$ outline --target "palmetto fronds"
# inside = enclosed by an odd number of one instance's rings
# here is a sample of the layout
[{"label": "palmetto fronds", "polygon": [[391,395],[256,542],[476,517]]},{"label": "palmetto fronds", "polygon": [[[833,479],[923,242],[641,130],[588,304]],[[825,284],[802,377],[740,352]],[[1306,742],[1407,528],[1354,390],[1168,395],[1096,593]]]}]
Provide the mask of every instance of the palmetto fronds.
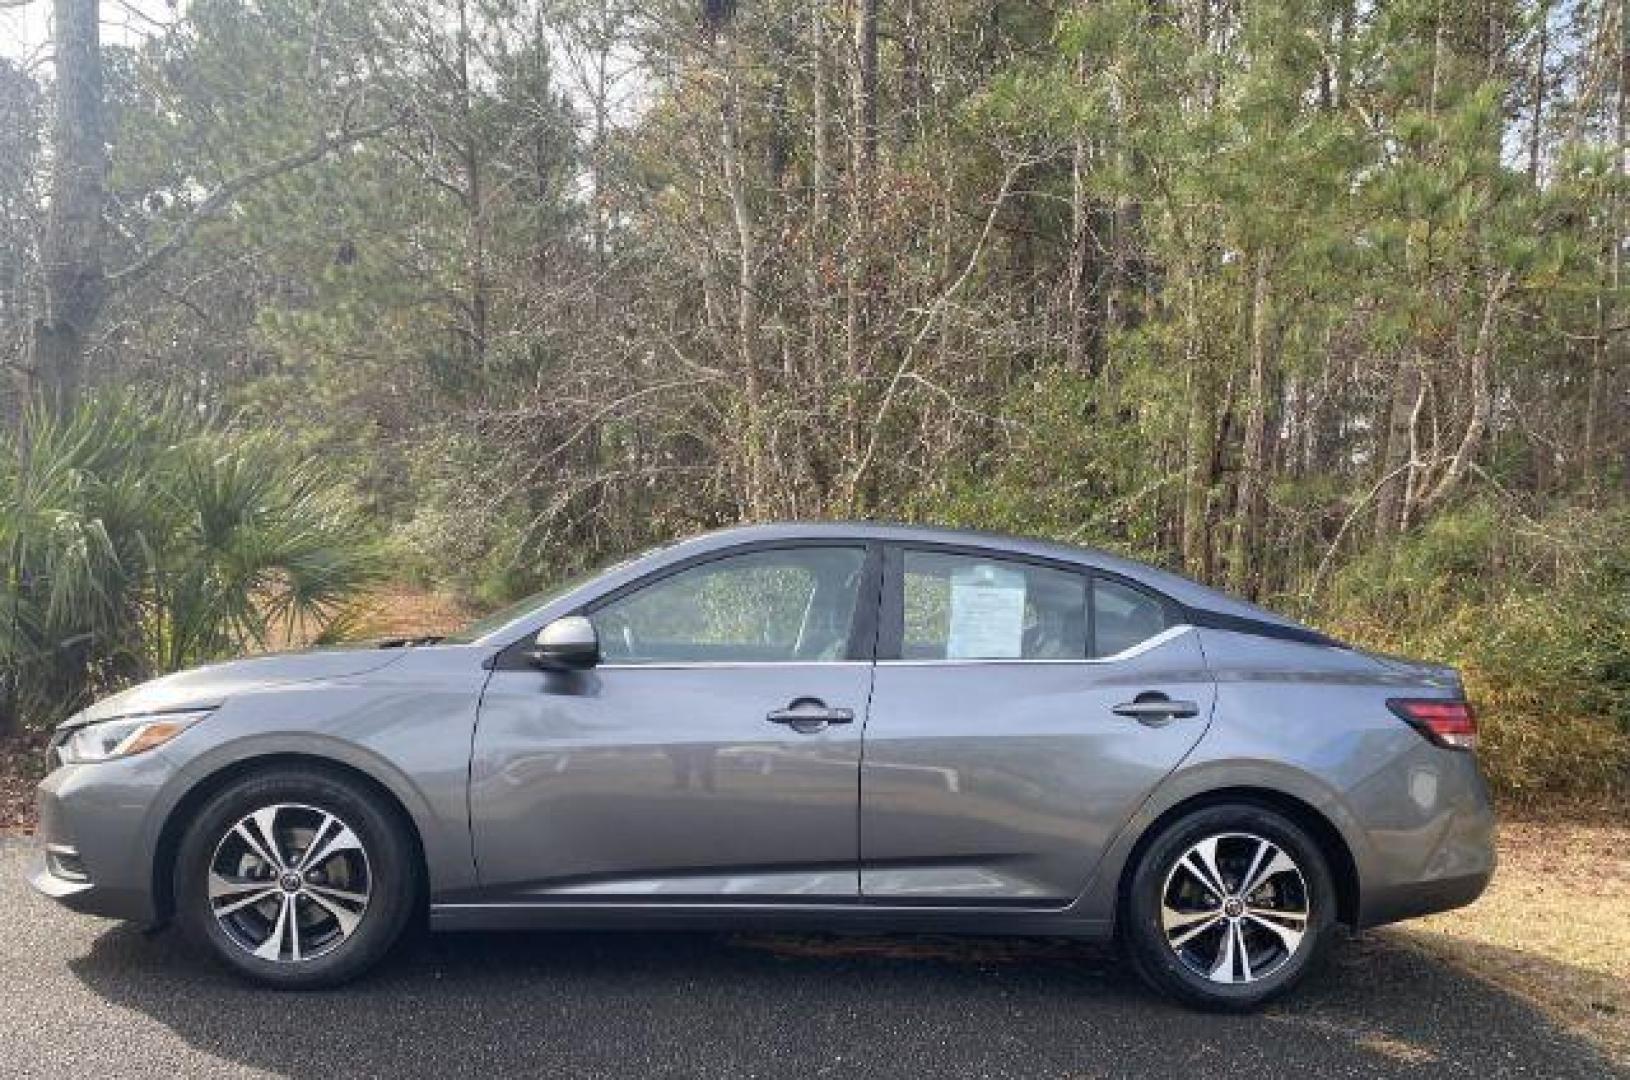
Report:
[{"label": "palmetto fronds", "polygon": [[375,564],[363,530],[328,471],[316,462],[294,460],[267,436],[243,437],[176,401],[113,395],[88,402],[67,418],[32,417],[25,446],[8,434],[0,444],[0,655],[23,716],[40,721],[63,715],[100,690],[237,650],[308,638],[340,616],[345,601],[372,578]]}]

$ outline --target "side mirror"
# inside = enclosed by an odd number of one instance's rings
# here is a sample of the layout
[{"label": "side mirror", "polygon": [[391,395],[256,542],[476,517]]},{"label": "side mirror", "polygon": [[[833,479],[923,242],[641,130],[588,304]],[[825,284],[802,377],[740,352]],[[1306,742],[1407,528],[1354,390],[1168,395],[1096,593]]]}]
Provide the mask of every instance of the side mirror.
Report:
[{"label": "side mirror", "polygon": [[528,654],[531,661],[539,667],[551,670],[580,670],[594,667],[601,659],[598,636],[593,624],[583,616],[566,616],[549,623],[539,631]]}]

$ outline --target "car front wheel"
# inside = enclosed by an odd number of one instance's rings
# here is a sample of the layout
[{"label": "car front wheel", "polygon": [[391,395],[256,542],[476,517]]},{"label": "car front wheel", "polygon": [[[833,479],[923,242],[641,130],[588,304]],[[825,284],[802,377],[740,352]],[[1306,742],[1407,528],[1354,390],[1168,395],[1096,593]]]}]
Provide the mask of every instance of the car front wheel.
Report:
[{"label": "car front wheel", "polygon": [[1124,898],[1121,932],[1123,944],[1139,974],[1155,989],[1195,1006],[1218,1009],[1249,1009],[1288,989],[1315,966],[1333,924],[1336,900],[1332,877],[1319,847],[1300,826],[1275,811],[1248,804],[1225,804],[1203,808],[1168,825],[1147,848],[1134,871]]},{"label": "car front wheel", "polygon": [[415,903],[415,877],[412,850],[402,828],[378,796],[346,777],[308,770],[276,769],[236,780],[208,801],[184,836],[175,868],[178,918],[188,933],[234,970],[264,984],[293,989],[335,985],[355,977],[379,961],[402,933]]}]

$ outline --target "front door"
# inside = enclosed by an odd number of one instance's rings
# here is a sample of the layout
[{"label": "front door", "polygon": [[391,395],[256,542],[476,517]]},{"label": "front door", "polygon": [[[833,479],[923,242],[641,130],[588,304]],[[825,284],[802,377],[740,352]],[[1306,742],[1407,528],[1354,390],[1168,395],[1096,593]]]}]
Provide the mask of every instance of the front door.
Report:
[{"label": "front door", "polygon": [[918,904],[1068,904],[1082,892],[1105,847],[1154,788],[1199,739],[1210,716],[1215,693],[1193,630],[1181,626],[1162,599],[1119,579],[1063,564],[1029,562],[972,551],[906,547],[889,549],[878,663],[867,724],[861,786],[862,896],[867,901]]},{"label": "front door", "polygon": [[758,901],[853,902],[858,894],[857,791],[860,748],[872,672],[878,561],[864,545],[803,545],[739,551],[666,571],[586,606],[601,640],[602,663],[585,672],[495,670],[483,697],[471,766],[471,810],[477,865],[484,889],[507,901]]}]

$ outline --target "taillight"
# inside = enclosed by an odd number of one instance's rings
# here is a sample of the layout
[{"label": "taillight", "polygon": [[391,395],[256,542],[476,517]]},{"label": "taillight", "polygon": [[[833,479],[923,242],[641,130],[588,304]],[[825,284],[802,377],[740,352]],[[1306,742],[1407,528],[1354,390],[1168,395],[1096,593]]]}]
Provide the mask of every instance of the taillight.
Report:
[{"label": "taillight", "polygon": [[1436,699],[1391,699],[1386,703],[1393,713],[1413,726],[1432,742],[1447,748],[1475,751],[1478,742],[1476,717],[1471,705],[1464,701]]}]

